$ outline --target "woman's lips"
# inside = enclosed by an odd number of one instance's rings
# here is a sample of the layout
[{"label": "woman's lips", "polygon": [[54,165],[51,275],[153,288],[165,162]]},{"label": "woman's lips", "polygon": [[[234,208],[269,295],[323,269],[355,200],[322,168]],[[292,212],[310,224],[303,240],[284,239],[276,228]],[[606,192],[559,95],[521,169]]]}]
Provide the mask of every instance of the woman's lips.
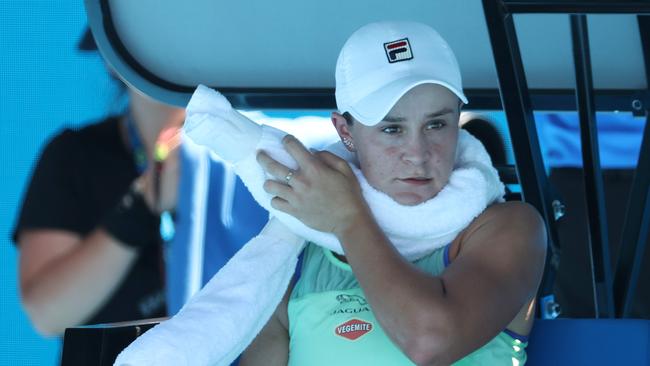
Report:
[{"label": "woman's lips", "polygon": [[412,185],[420,186],[429,184],[432,180],[433,179],[427,178],[407,178],[405,179],[401,179],[399,180],[403,182]]}]

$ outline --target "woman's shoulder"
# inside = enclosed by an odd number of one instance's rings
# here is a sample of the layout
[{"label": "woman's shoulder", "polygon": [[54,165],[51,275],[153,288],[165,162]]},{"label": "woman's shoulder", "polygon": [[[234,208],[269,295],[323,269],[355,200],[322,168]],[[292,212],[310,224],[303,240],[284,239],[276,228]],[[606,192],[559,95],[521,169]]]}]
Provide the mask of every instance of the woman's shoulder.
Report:
[{"label": "woman's shoulder", "polygon": [[537,209],[527,203],[519,201],[508,201],[510,202],[496,203],[491,205],[478,216],[458,237],[461,247],[464,243],[475,242],[478,244],[496,240],[504,244],[519,245],[542,246],[546,246],[546,231],[544,222]]},{"label": "woman's shoulder", "polygon": [[508,201],[493,204],[488,207],[471,223],[469,227],[480,228],[486,225],[491,226],[503,226],[516,228],[519,227],[527,228],[544,227],[544,222],[541,216],[535,207],[525,202],[519,201]]},{"label": "woman's shoulder", "polygon": [[38,175],[44,172],[52,172],[71,164],[78,153],[79,147],[77,131],[69,128],[65,128],[50,137],[43,146],[39,154],[38,163],[34,172]]},{"label": "woman's shoulder", "polygon": [[115,116],[111,116],[98,122],[94,122],[83,126],[75,128],[67,127],[54,134],[46,144],[44,153],[55,154],[66,152],[77,149],[86,142],[95,143],[105,139],[109,136],[113,137],[113,135],[118,136],[119,131],[117,125],[119,119]]},{"label": "woman's shoulder", "polygon": [[120,140],[120,135],[119,124],[120,116],[110,116],[101,120],[90,123],[74,131],[77,139],[82,142],[91,143],[107,143],[114,144]]}]

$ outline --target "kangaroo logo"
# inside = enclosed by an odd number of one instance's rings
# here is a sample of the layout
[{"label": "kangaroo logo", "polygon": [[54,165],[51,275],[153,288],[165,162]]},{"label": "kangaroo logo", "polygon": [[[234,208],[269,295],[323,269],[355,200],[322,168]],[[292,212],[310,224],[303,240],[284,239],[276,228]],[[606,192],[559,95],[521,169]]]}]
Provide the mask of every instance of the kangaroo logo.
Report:
[{"label": "kangaroo logo", "polygon": [[413,54],[411,48],[408,38],[402,39],[390,42],[384,43],[384,47],[389,63],[392,63],[409,60],[413,58]]},{"label": "kangaroo logo", "polygon": [[341,304],[343,304],[351,302],[356,301],[361,305],[366,305],[367,301],[362,297],[358,295],[339,294],[336,298],[339,302]]}]

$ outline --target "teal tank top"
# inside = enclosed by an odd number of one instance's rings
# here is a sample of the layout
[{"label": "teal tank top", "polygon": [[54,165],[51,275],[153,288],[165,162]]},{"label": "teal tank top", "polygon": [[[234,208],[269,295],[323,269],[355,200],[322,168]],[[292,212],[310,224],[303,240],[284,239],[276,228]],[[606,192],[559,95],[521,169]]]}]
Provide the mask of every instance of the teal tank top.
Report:
[{"label": "teal tank top", "polygon": [[[336,258],[331,251],[310,243],[306,247],[301,268],[301,276],[293,288],[288,305],[289,331],[290,340],[289,351],[289,366],[329,366],[339,364],[389,366],[414,365],[388,337],[384,332],[373,314],[362,290],[353,274],[350,266]],[[478,365],[524,365],[526,360],[525,348],[528,343],[502,331],[487,344],[453,364],[457,366]],[[448,245],[412,263],[433,276],[441,274],[448,263]]]}]

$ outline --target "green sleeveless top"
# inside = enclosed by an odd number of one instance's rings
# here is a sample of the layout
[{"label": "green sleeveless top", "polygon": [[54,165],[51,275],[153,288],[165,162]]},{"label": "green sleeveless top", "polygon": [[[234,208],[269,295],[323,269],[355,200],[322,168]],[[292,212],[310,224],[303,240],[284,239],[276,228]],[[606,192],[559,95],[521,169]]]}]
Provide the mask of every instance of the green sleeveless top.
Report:
[{"label": "green sleeveless top", "polygon": [[[388,337],[381,328],[372,311],[349,265],[339,260],[328,250],[311,243],[305,249],[300,277],[292,291],[288,306],[290,346],[289,351],[289,365],[331,366],[337,364],[391,366],[414,365]],[[524,365],[526,360],[525,348],[528,342],[515,338],[504,331],[482,347],[454,364],[458,366],[475,365]],[[440,275],[448,263],[448,246],[438,249],[429,255],[414,262],[414,265],[432,275]]]}]

